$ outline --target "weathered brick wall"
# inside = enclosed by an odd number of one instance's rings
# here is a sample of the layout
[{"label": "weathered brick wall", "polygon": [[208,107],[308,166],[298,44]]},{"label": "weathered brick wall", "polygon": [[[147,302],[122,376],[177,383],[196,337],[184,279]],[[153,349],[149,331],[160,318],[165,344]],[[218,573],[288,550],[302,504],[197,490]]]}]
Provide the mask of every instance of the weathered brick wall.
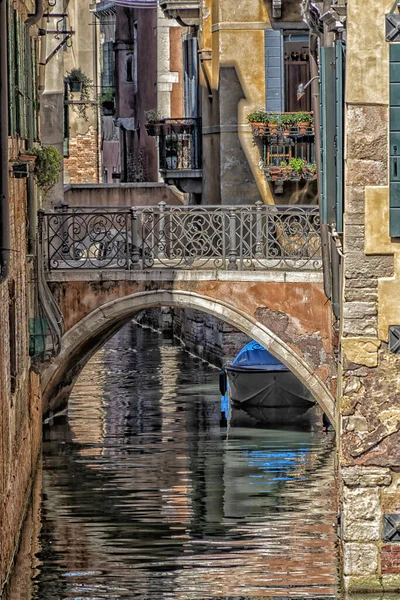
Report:
[{"label": "weathered brick wall", "polygon": [[[12,562],[26,509],[28,505],[30,492],[39,452],[41,436],[41,391],[39,378],[30,368],[28,324],[28,316],[30,312],[29,289],[33,266],[27,262],[26,209],[26,180],[10,179],[10,196],[9,200],[11,216],[10,223],[11,240],[10,267],[8,280],[0,283],[0,461],[1,468],[0,493],[1,553],[0,558],[0,594]],[[15,308],[16,336],[10,341],[10,310],[13,287],[15,291]],[[15,389],[13,392],[10,367],[11,346],[15,344],[16,368]],[[10,141],[10,157],[14,157],[19,153],[15,142]]]},{"label": "weathered brick wall", "polygon": [[77,132],[75,136],[69,138],[69,156],[64,159],[64,174],[65,182],[73,184],[84,183],[96,183],[101,182],[99,146],[99,139],[95,127],[90,126],[85,133]]}]

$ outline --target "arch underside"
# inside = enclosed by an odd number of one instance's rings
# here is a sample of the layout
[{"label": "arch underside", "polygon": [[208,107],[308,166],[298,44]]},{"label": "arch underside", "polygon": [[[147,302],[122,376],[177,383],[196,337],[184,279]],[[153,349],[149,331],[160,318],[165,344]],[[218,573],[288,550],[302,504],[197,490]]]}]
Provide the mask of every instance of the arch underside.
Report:
[{"label": "arch underside", "polygon": [[52,404],[51,400],[63,388],[65,392],[63,396],[68,396],[76,379],[86,363],[94,353],[139,311],[154,307],[191,308],[210,314],[238,329],[262,345],[290,369],[309,390],[329,419],[335,425],[335,401],[327,387],[315,373],[313,367],[309,366],[292,348],[264,325],[249,315],[226,302],[216,301],[208,297],[189,291],[165,290],[153,290],[153,291],[141,292],[113,300],[92,311],[63,336],[61,354],[47,367],[42,376],[45,413],[61,406]]}]

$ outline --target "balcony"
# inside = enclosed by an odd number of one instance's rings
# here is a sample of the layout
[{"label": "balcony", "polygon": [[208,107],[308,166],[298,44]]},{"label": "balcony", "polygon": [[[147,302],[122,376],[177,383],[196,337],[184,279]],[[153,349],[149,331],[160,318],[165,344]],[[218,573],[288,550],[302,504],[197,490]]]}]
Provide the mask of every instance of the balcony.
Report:
[{"label": "balcony", "polygon": [[160,0],[160,6],[166,17],[176,19],[179,24],[183,26],[195,26],[200,24],[200,4],[199,0]]},{"label": "balcony", "polygon": [[264,111],[256,111],[247,116],[255,139],[261,141],[263,156],[260,166],[264,171],[267,180],[277,184],[277,188],[282,186],[285,182],[297,182],[312,181],[317,179],[317,173],[315,153],[314,126],[312,113],[301,112],[295,113],[268,113]]},{"label": "balcony", "polygon": [[201,128],[201,118],[183,118],[181,119],[164,119],[157,123],[148,123],[146,127],[148,134],[158,138],[159,152],[159,169],[164,181],[168,184],[174,185],[183,192],[190,193],[201,193],[202,183]]}]

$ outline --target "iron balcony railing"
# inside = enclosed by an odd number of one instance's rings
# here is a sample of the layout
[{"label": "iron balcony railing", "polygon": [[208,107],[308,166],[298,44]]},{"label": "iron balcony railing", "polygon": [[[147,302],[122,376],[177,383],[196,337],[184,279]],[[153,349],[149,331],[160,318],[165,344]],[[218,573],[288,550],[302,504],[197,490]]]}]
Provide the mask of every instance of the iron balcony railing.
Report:
[{"label": "iron balcony railing", "polygon": [[283,269],[288,270],[306,269],[317,270],[321,268],[320,220],[318,206],[270,206],[259,202],[254,205],[236,206],[188,206],[184,207],[170,206],[163,203],[150,207],[137,207],[113,209],[67,208],[50,212],[39,211],[39,227],[43,234],[43,257],[47,271],[65,269],[194,269],[209,268],[223,270]]},{"label": "iron balcony railing", "polygon": [[159,139],[159,167],[161,171],[170,171],[199,170],[202,168],[201,145],[201,118],[183,118],[181,119],[164,119],[159,125],[157,131]]}]

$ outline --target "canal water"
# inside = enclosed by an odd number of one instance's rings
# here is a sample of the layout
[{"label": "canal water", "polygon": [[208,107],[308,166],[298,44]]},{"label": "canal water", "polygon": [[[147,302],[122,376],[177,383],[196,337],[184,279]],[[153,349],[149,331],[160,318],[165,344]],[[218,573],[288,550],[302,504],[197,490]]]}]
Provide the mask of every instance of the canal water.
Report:
[{"label": "canal water", "polygon": [[334,598],[337,593],[336,519],[334,467],[335,435],[318,427],[313,431],[276,430],[249,426],[236,417],[234,426],[221,419],[221,400],[218,389],[218,370],[185,352],[176,342],[157,332],[128,324],[92,358],[76,384],[70,399],[68,414],[46,424],[42,476],[36,487],[28,537],[23,542],[9,598],[13,600],[103,599],[180,600],[239,600],[283,598]]}]

